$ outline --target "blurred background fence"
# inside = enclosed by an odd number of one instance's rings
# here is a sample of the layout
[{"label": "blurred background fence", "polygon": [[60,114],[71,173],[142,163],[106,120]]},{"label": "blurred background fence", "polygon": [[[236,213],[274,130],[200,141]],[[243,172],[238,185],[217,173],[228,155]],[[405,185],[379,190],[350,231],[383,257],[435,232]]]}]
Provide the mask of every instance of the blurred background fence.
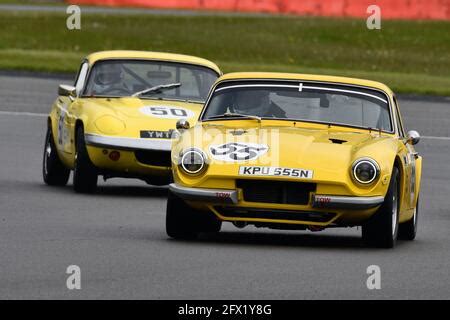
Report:
[{"label": "blurred background fence", "polygon": [[155,8],[182,9],[207,10],[246,12],[260,12],[282,14],[288,14],[341,17],[368,17],[367,7],[374,4],[381,8],[382,17],[388,19],[425,19],[450,20],[450,0],[323,0],[319,1],[313,0],[67,0],[67,2],[75,4],[105,5],[108,6],[126,6],[131,7],[135,6]]}]

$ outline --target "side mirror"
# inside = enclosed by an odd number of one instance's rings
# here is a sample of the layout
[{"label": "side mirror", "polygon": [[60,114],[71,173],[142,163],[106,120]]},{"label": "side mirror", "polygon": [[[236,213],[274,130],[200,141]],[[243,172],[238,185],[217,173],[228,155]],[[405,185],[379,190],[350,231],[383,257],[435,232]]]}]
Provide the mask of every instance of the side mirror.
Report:
[{"label": "side mirror", "polygon": [[65,96],[72,97],[72,98],[76,97],[76,88],[72,86],[68,85],[59,85],[58,90],[58,94],[61,96]]},{"label": "side mirror", "polygon": [[417,144],[420,140],[420,134],[416,131],[412,130],[407,133],[407,137],[406,142],[412,145],[413,145]]},{"label": "side mirror", "polygon": [[186,130],[190,128],[190,125],[188,121],[184,119],[181,119],[177,121],[176,125],[176,129],[179,130]]}]

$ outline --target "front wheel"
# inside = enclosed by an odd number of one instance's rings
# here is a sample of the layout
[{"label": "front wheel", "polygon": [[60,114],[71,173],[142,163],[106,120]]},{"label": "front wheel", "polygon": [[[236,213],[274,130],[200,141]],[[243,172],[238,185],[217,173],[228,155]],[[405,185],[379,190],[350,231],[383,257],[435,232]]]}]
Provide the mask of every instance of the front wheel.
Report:
[{"label": "front wheel", "polygon": [[171,192],[169,191],[167,203],[166,216],[166,231],[168,236],[175,239],[195,239],[200,232],[220,232],[222,222],[212,213],[208,212],[198,212],[190,207],[180,198]]},{"label": "front wheel", "polygon": [[44,182],[48,185],[55,186],[64,186],[67,184],[70,174],[70,170],[64,166],[59,157],[57,151],[56,146],[54,142],[51,126],[49,126],[47,130],[44,147],[44,152],[43,156],[42,169],[43,178]]},{"label": "front wheel", "polygon": [[390,184],[383,204],[367,223],[362,226],[362,236],[364,241],[368,246],[386,248],[390,248],[394,247],[397,239],[399,224],[399,173],[398,169],[394,166],[392,173]]},{"label": "front wheel", "polygon": [[82,127],[79,127],[76,132],[76,141],[75,160],[73,180],[73,185],[75,192],[80,193],[94,193],[96,189],[97,185],[98,176],[97,171],[95,167],[92,163],[89,157],[86,147],[84,135],[84,131]]}]

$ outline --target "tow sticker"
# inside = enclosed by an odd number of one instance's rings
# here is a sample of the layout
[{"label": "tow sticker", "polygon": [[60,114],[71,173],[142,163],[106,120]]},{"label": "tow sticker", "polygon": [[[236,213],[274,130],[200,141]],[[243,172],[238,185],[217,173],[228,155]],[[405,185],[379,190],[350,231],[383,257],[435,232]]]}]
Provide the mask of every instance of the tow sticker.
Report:
[{"label": "tow sticker", "polygon": [[209,150],[213,158],[217,160],[232,162],[241,161],[246,161],[255,159],[259,157],[267,152],[269,148],[266,144],[244,143],[237,143],[233,142],[219,145],[210,145]]},{"label": "tow sticker", "polygon": [[158,118],[173,119],[185,119],[193,117],[195,115],[193,111],[184,108],[173,106],[163,106],[154,105],[152,106],[145,106],[140,108],[140,112],[146,115]]}]

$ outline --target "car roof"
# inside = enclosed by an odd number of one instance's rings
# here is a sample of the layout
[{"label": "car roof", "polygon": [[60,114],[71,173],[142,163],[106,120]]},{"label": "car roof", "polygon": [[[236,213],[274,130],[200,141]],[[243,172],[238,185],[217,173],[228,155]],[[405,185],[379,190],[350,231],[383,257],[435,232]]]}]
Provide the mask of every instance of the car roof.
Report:
[{"label": "car roof", "polygon": [[342,84],[355,85],[373,88],[381,90],[390,95],[393,96],[393,92],[389,87],[382,83],[374,81],[362,79],[346,77],[323,75],[308,74],[286,73],[264,72],[236,72],[226,74],[217,79],[216,83],[223,81],[255,79],[260,80],[260,79],[275,80],[288,80],[311,81],[325,82]]},{"label": "car roof", "polygon": [[218,66],[214,63],[206,59],[188,55],[169,53],[146,51],[117,50],[116,50],[106,51],[95,52],[89,55],[85,58],[91,65],[100,60],[117,59],[127,59],[146,60],[144,59],[153,60],[158,60],[192,64],[207,67],[215,71],[221,75],[222,73]]}]

